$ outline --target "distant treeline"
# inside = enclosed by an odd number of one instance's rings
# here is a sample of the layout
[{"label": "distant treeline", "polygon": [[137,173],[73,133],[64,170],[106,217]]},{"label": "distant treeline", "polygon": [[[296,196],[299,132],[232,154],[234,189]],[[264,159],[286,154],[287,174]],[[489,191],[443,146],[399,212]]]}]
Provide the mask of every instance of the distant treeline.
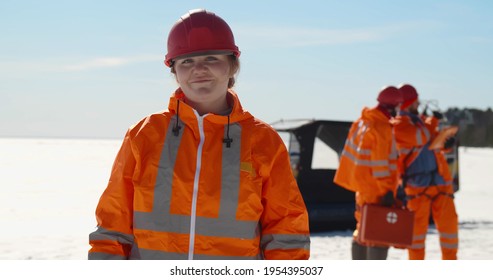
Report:
[{"label": "distant treeline", "polygon": [[493,147],[493,112],[490,107],[484,111],[476,109],[472,109],[466,108],[462,109],[454,108],[450,108],[443,113],[450,124],[459,126],[458,138],[460,146],[473,147]]}]

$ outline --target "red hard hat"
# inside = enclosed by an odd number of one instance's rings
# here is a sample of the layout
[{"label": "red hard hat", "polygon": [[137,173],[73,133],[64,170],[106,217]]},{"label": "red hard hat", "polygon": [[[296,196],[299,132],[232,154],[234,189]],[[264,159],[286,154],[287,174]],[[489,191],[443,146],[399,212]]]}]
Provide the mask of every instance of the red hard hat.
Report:
[{"label": "red hard hat", "polygon": [[380,104],[384,105],[397,106],[398,104],[403,102],[402,95],[401,93],[396,87],[392,86],[386,86],[381,89],[381,90],[378,95],[377,100]]},{"label": "red hard hat", "polygon": [[168,52],[165,57],[165,64],[171,67],[172,60],[180,56],[187,55],[204,53],[212,51],[226,52],[230,52],[237,57],[241,56],[238,48],[235,44],[233,33],[229,26],[223,19],[211,12],[201,9],[190,11],[179,19],[172,28],[168,36],[167,47]]},{"label": "red hard hat", "polygon": [[403,103],[401,107],[401,109],[404,109],[408,107],[418,99],[418,94],[415,88],[412,86],[408,84],[402,84],[399,86],[399,90],[401,91],[403,98]]}]

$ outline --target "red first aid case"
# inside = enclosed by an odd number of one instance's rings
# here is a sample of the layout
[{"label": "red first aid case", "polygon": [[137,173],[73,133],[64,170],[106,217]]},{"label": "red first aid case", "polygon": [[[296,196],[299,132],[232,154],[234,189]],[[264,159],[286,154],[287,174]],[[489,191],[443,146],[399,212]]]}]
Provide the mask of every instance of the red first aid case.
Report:
[{"label": "red first aid case", "polygon": [[401,247],[408,247],[412,245],[414,222],[414,212],[404,209],[381,206],[381,205],[366,204],[362,207],[361,226],[360,232],[358,234],[359,240],[364,243],[372,243],[378,245]]}]

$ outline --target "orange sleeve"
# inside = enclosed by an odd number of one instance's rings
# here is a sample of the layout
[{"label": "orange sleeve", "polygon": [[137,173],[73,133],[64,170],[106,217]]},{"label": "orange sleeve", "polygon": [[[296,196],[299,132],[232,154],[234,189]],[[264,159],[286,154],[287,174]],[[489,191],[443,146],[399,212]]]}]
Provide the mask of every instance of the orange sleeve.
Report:
[{"label": "orange sleeve", "polygon": [[348,134],[346,137],[346,141],[344,146],[342,155],[340,159],[339,165],[334,175],[333,182],[342,187],[350,191],[354,192],[358,192],[358,185],[355,181],[355,166],[354,161],[352,157],[358,158],[357,154],[354,150],[353,145],[353,136],[358,130],[358,121],[352,123]]},{"label": "orange sleeve", "polygon": [[107,187],[101,196],[96,209],[97,230],[89,235],[89,241],[91,248],[88,254],[95,253],[101,253],[109,255],[128,255],[133,242],[132,227],[133,199],[133,186],[132,179],[136,165],[136,161],[132,147],[131,139],[129,130],[126,135],[114,162]]},{"label": "orange sleeve", "polygon": [[262,178],[262,203],[264,208],[261,217],[261,248],[265,259],[308,259],[310,254],[310,244],[308,215],[305,204],[291,169],[287,149],[277,133],[268,132],[260,139],[260,144],[253,146],[258,148],[260,165],[259,174]]}]

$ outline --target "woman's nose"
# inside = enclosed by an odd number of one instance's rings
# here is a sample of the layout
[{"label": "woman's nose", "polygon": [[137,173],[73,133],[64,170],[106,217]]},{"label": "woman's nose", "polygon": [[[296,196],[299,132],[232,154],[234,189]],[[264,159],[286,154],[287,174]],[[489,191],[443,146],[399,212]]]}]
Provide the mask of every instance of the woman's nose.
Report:
[{"label": "woman's nose", "polygon": [[199,61],[197,62],[196,62],[193,69],[196,71],[202,71],[207,69],[205,62]]}]

